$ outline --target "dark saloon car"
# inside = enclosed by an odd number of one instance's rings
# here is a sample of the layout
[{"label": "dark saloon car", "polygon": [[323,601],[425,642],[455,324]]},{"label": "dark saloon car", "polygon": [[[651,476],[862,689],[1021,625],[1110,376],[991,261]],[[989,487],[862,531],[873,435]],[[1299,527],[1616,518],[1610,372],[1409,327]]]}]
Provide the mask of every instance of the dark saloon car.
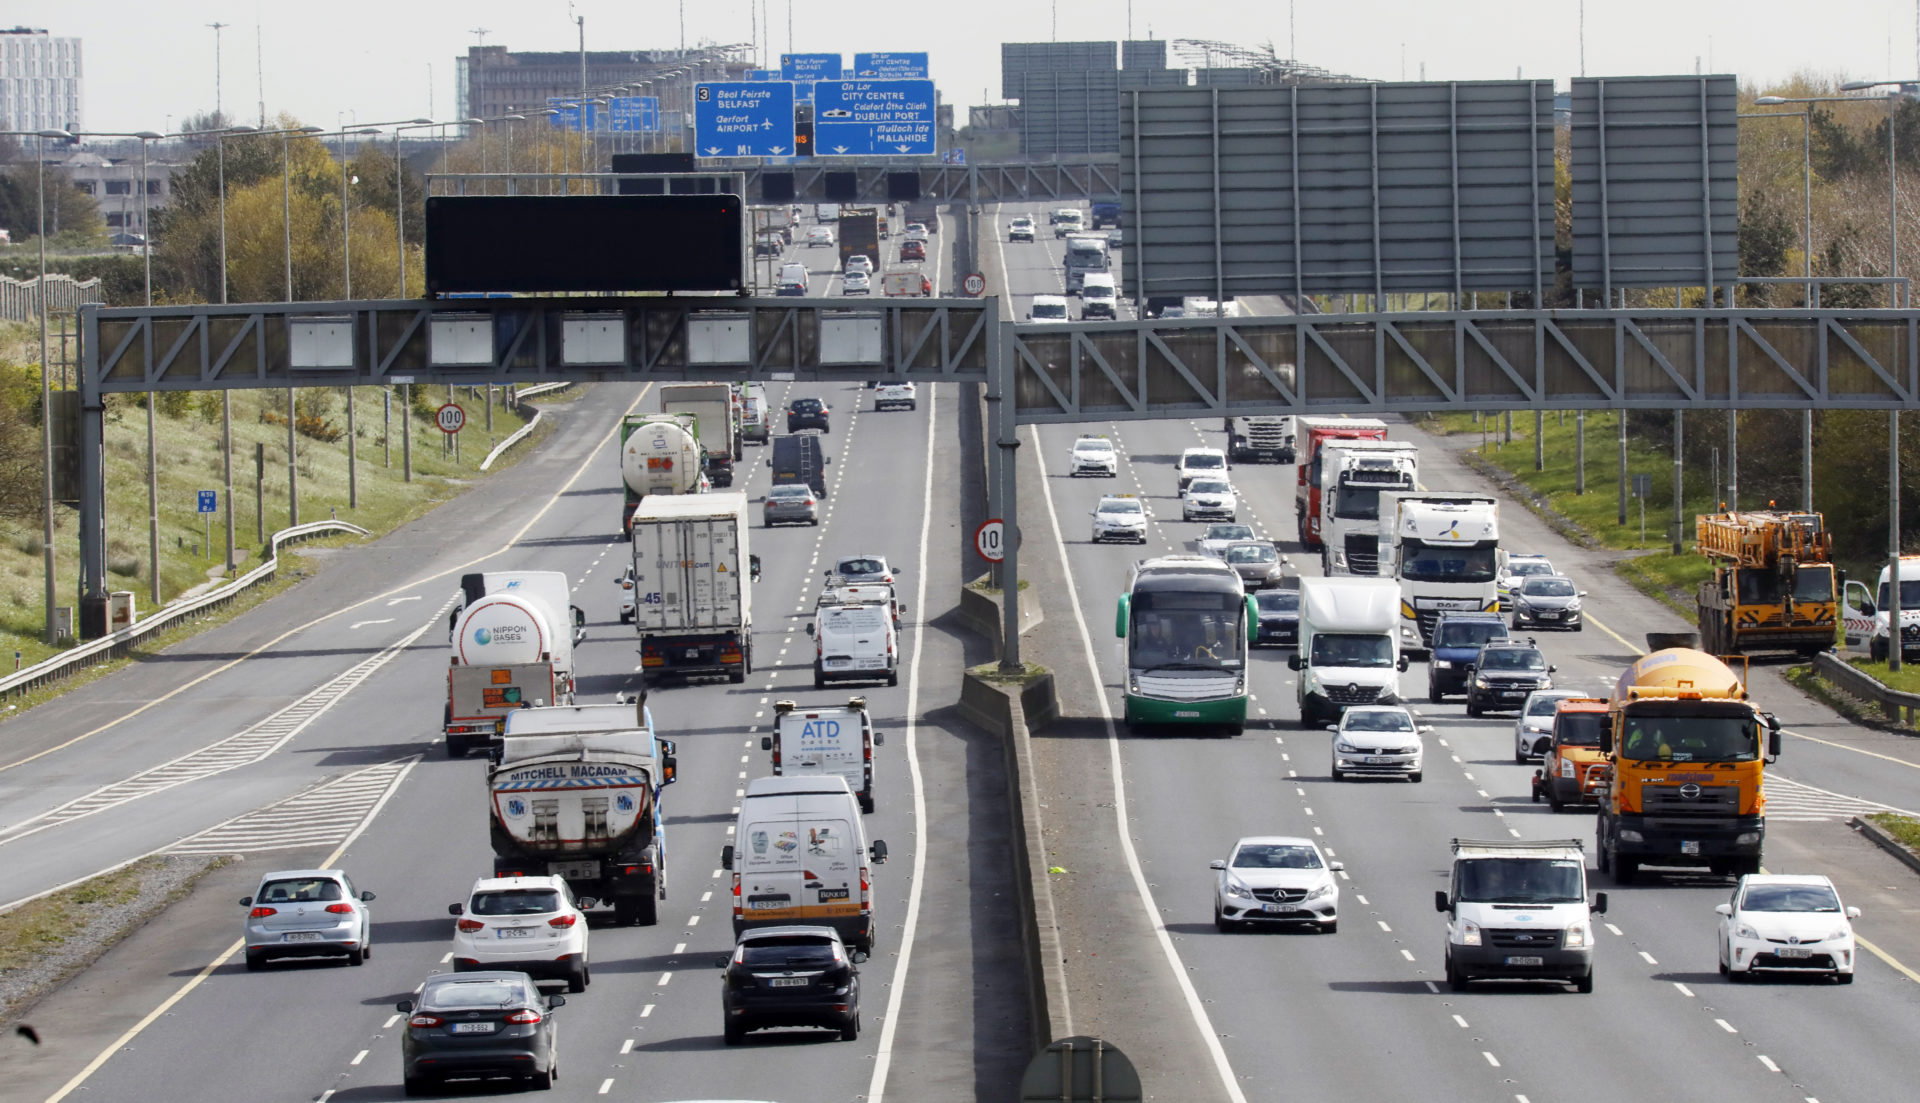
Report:
[{"label": "dark saloon car", "polygon": [[567,1002],[563,995],[543,996],[530,976],[521,972],[487,971],[437,974],[428,978],[415,999],[400,1000],[395,1007],[409,1017],[402,1041],[404,1086],[407,1095],[419,1095],[447,1079],[512,1077],[539,1089],[549,1089],[557,1076],[556,1030],[553,1013]]},{"label": "dark saloon car", "polygon": [[1477,717],[1490,710],[1520,710],[1532,692],[1553,688],[1551,675],[1555,670],[1531,641],[1504,640],[1487,643],[1480,651],[1469,673],[1466,695],[1467,716]]},{"label": "dark saloon car", "polygon": [[868,957],[863,951],[849,951],[833,928],[821,926],[784,926],[755,929],[742,934],[730,959],[722,959],[724,1038],[727,1045],[739,1045],[750,1030],[782,1026],[812,1026],[838,1030],[842,1041],[856,1041],[861,1030],[858,965]]},{"label": "dark saloon car", "polygon": [[829,408],[821,399],[812,397],[800,397],[790,401],[786,414],[787,429],[789,433],[808,428],[817,429],[824,433],[829,431]]},{"label": "dark saloon car", "polygon": [[1254,646],[1298,647],[1299,634],[1300,596],[1298,589],[1266,589],[1253,594],[1259,620]]}]

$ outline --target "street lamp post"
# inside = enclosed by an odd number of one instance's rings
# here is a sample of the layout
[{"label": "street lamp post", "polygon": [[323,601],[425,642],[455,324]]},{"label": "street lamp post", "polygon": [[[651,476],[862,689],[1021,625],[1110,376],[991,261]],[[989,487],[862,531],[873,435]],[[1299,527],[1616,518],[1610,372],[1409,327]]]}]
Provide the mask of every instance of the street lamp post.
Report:
[{"label": "street lamp post", "polygon": [[[406,257],[403,222],[404,218],[404,161],[402,156],[400,135],[403,130],[436,126],[431,120],[419,119],[394,127],[396,182],[396,229],[399,252],[398,262],[399,276],[399,299],[406,299]],[[403,462],[403,481],[411,483],[411,384],[402,384]]]}]

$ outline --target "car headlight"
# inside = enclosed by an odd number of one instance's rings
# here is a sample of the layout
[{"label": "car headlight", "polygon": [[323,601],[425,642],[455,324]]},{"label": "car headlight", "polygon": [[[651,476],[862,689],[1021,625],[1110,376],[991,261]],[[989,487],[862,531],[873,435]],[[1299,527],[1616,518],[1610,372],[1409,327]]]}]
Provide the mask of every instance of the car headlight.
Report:
[{"label": "car headlight", "polygon": [[1581,607],[1581,603],[1577,599],[1569,602],[1564,608],[1568,611],[1578,611]]},{"label": "car headlight", "polygon": [[1305,896],[1304,900],[1312,900],[1324,898],[1332,895],[1334,891],[1334,886],[1330,883],[1323,883]]},{"label": "car headlight", "polygon": [[1572,925],[1566,929],[1564,944],[1566,948],[1583,948],[1589,945],[1591,938],[1590,927],[1584,923]]},{"label": "car headlight", "polygon": [[1474,687],[1481,689],[1486,689],[1490,687],[1489,681],[1483,677],[1476,677],[1474,680]]},{"label": "car headlight", "polygon": [[1846,939],[1850,937],[1852,932],[1847,926],[1836,929],[1826,936],[1822,941],[1837,941]]},{"label": "car headlight", "polygon": [[1336,751],[1343,753],[1355,753],[1357,748],[1351,744],[1343,737],[1336,737],[1334,746]]},{"label": "car headlight", "polygon": [[1481,930],[1478,925],[1470,921],[1462,920],[1460,927],[1460,944],[1467,946],[1481,946]]},{"label": "car headlight", "polygon": [[1576,776],[1574,763],[1569,759],[1562,759],[1560,766],[1560,776],[1564,778],[1571,779]]},{"label": "car headlight", "polygon": [[1252,898],[1252,891],[1241,881],[1237,877],[1229,876],[1225,883],[1225,888],[1228,895],[1238,898]]},{"label": "car headlight", "polygon": [[1433,668],[1443,670],[1452,669],[1455,665],[1453,662],[1444,660],[1434,660],[1432,664]]},{"label": "car headlight", "polygon": [[1753,926],[1745,922],[1741,922],[1736,926],[1735,936],[1742,939],[1757,940],[1761,937]]}]

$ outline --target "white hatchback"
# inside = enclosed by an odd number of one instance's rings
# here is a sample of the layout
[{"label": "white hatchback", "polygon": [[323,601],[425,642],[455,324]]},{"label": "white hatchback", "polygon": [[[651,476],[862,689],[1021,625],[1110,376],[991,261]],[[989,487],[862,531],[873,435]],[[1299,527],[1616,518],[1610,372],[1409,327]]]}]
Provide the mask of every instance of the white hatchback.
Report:
[{"label": "white hatchback", "polygon": [[808,247],[832,246],[835,242],[834,231],[830,227],[816,226],[809,229],[806,236],[806,243]]},{"label": "white hatchback", "polygon": [[1237,519],[1237,493],[1229,482],[1222,478],[1200,477],[1189,483],[1181,498],[1183,521],[1212,520],[1233,521]]},{"label": "white hatchback", "polygon": [[564,880],[554,875],[478,879],[465,904],[450,904],[448,911],[457,918],[452,955],[456,971],[509,970],[524,972],[537,979],[565,979],[571,992],[582,992],[590,982],[589,935],[587,919]]},{"label": "white hatchback", "polygon": [[1831,974],[1839,984],[1850,984],[1854,978],[1855,942],[1851,921],[1861,915],[1858,907],[1844,907],[1831,881],[1823,875],[1750,874],[1739,879],[1729,902],[1717,905],[1719,971],[1731,981],[1749,980],[1756,972]]},{"label": "white hatchback", "polygon": [[1325,934],[1337,932],[1339,889],[1334,875],[1344,868],[1341,862],[1326,860],[1317,845],[1308,837],[1258,836],[1239,839],[1229,859],[1212,861],[1211,868],[1217,873],[1213,911],[1216,929],[1223,933],[1257,923],[1310,923]]},{"label": "white hatchback", "polygon": [[1394,706],[1353,706],[1345,710],[1338,725],[1328,725],[1326,729],[1333,733],[1330,773],[1335,782],[1353,775],[1405,776],[1415,784],[1423,779],[1423,735],[1432,731],[1431,726],[1418,724],[1408,709]]}]

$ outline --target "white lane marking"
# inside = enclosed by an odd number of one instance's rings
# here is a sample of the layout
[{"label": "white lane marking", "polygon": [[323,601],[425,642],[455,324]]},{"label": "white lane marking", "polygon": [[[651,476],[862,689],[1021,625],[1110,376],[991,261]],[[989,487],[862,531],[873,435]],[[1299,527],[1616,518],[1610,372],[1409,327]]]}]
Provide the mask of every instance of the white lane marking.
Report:
[{"label": "white lane marking", "polygon": [[1684,996],[1690,998],[1694,998],[1695,993],[1683,983],[1678,982],[1674,982],[1674,987]]},{"label": "white lane marking", "polygon": [[407,602],[423,600],[422,595],[410,595],[412,596],[399,597],[388,601],[386,605],[390,607]]},{"label": "white lane marking", "polygon": [[1355,898],[1362,906],[1368,906],[1368,902],[1365,896],[1356,893]]},{"label": "white lane marking", "polygon": [[689,926],[697,926],[700,920],[700,916],[694,915],[688,919],[687,924]]},{"label": "white lane marking", "polygon": [[1415,959],[1414,955],[1403,947],[1400,951],[1406,961],[1413,962]]},{"label": "white lane marking", "polygon": [[651,1015],[656,1005],[652,1004],[645,1004],[640,1012],[640,1017],[645,1018]]},{"label": "white lane marking", "polygon": [[709,891],[703,892],[700,898],[700,902],[704,903],[710,901],[712,894],[711,890],[707,890]]},{"label": "white lane marking", "polygon": [[370,1051],[363,1049],[356,1054],[350,1061],[350,1066],[359,1066],[368,1055]]},{"label": "white lane marking", "polygon": [[1425,982],[1431,993],[1438,994],[1439,990],[1437,983],[1430,981]]},{"label": "white lane marking", "polygon": [[1383,920],[1376,920],[1377,924],[1383,932],[1391,933],[1391,927]]},{"label": "white lane marking", "polygon": [[682,942],[676,944],[672,953],[677,954],[684,953],[686,948],[686,943]]},{"label": "white lane marking", "polygon": [[1722,1029],[1731,1034],[1736,1034],[1740,1032],[1724,1019],[1716,1019],[1715,1021]]},{"label": "white lane marking", "polygon": [[1463,1029],[1470,1029],[1469,1024],[1463,1017],[1458,1014],[1453,1014],[1452,1017],[1456,1024]]},{"label": "white lane marking", "polygon": [[614,1078],[608,1078],[603,1081],[598,1090],[597,1094],[604,1095],[609,1093],[614,1083]]},{"label": "white lane marking", "polygon": [[1658,963],[1654,956],[1643,950],[1638,952],[1648,965],[1658,966]]},{"label": "white lane marking", "polygon": [[624,1040],[619,1052],[622,1056],[631,1052],[636,1040],[631,1038]]},{"label": "white lane marking", "polygon": [[668,985],[674,975],[672,971],[668,971],[662,973],[656,982],[656,986],[662,987]]},{"label": "white lane marking", "polygon": [[1759,1062],[1771,1072],[1779,1073],[1782,1069],[1771,1059],[1765,1055],[1756,1055]]},{"label": "white lane marking", "polygon": [[[913,863],[905,920],[868,1093],[869,1103],[882,1103],[892,1059],[894,1040],[910,969],[925,880],[926,846],[913,847]],[[917,749],[921,685],[920,671],[924,647],[925,618],[917,618],[914,625],[913,656],[909,667],[906,721],[906,752],[911,782],[914,823],[927,824],[925,785]],[[929,386],[922,525],[920,529],[917,568],[916,608],[926,610],[935,451],[937,412],[937,388]]]},{"label": "white lane marking", "polygon": [[1491,1066],[1497,1068],[1502,1066],[1499,1060],[1489,1051],[1483,1051],[1483,1056]]},{"label": "white lane marking", "polygon": [[[1208,1050],[1227,1097],[1235,1103],[1247,1102],[1209,1015],[1188,976],[1188,972],[1160,916],[1133,841],[1125,789],[1124,769],[1117,730],[1108,696],[1102,688],[1094,694],[1105,728],[1115,795],[1114,806],[1116,831],[1138,896],[1200,1036]],[[1055,544],[1081,643],[1086,670],[1095,687],[1104,687],[1060,525],[1037,427],[1031,428],[1034,460],[1037,465]],[[1003,309],[1011,310],[1011,297],[1001,298]]]},{"label": "white lane marking", "polygon": [[441,960],[441,964],[446,964],[451,962],[453,957],[452,951],[445,954]]},{"label": "white lane marking", "polygon": [[383,1024],[382,1029],[384,1030],[391,1029],[403,1017],[397,1013],[388,1018]]},{"label": "white lane marking", "polygon": [[1615,936],[1623,936],[1622,930],[1612,923],[1610,922],[1604,924],[1607,930]]},{"label": "white lane marking", "polygon": [[396,618],[382,618],[378,619],[365,620],[352,622],[349,626],[350,630],[357,630],[365,626],[393,623]]}]

